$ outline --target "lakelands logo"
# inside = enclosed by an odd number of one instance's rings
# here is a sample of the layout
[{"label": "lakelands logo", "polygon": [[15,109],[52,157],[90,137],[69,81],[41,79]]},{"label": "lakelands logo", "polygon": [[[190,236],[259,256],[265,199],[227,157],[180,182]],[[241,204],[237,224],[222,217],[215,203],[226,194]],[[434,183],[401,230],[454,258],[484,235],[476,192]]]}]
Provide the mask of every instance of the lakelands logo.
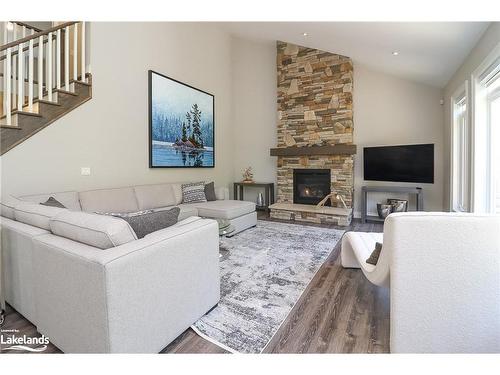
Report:
[{"label": "lakelands logo", "polygon": [[49,343],[49,338],[44,335],[40,337],[30,337],[25,335],[21,336],[8,335],[4,335],[4,333],[10,332],[14,333],[18,330],[2,330],[0,336],[1,351],[19,351],[38,352],[42,352],[46,350]]}]

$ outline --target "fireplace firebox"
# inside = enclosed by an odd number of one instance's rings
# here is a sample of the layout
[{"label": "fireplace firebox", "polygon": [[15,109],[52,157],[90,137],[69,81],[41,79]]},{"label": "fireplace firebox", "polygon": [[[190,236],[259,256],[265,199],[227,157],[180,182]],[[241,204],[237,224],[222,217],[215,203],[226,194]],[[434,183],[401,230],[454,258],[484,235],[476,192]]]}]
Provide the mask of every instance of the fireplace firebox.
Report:
[{"label": "fireplace firebox", "polygon": [[[293,199],[294,203],[315,205],[321,201],[326,195],[330,194],[331,178],[331,173],[330,169],[293,169]],[[330,201],[329,199],[326,205],[330,205]]]}]

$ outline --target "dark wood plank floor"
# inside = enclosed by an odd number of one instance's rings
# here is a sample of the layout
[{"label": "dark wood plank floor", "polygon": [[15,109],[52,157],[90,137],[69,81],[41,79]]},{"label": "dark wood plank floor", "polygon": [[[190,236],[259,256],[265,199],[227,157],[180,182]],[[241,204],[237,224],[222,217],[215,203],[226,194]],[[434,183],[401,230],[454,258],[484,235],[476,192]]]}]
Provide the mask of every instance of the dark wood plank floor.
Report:
[{"label": "dark wood plank floor", "polygon": [[[264,351],[268,353],[382,353],[389,352],[389,290],[375,286],[368,282],[360,270],[341,268],[339,260],[340,243],[338,243],[325,263],[317,273],[287,318]],[[161,352],[164,353],[227,353],[223,349],[200,337],[189,328]],[[18,329],[17,335],[36,335],[36,329],[33,325],[13,309],[7,305],[7,316],[3,329]],[[357,220],[347,230],[381,232],[383,228],[381,223],[373,223],[362,224]],[[46,352],[60,352],[57,348],[51,345]],[[259,213],[259,219],[270,220],[266,214]],[[320,225],[325,227],[338,228],[332,225]]]}]

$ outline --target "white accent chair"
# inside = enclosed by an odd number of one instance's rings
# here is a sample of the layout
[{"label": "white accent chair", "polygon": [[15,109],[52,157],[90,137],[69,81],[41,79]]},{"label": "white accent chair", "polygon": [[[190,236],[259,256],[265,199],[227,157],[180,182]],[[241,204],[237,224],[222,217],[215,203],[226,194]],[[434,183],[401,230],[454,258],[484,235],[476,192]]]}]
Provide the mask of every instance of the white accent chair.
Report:
[{"label": "white accent chair", "polygon": [[414,212],[389,215],[384,224],[383,247],[378,263],[375,267],[365,263],[377,241],[382,239],[380,234],[349,232],[344,236],[341,253],[341,265],[347,268],[360,268],[369,281],[380,286],[390,286],[390,350],[394,353],[500,353],[500,216],[464,214]]}]

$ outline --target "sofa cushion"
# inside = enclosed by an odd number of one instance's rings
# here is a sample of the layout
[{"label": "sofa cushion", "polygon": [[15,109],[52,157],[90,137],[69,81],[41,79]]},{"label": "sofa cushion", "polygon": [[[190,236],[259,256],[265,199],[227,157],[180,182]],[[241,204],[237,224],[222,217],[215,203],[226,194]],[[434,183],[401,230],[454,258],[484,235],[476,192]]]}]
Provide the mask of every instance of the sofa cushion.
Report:
[{"label": "sofa cushion", "polygon": [[255,211],[255,203],[246,201],[232,200],[220,200],[216,201],[200,203],[195,203],[191,205],[196,207],[198,211],[198,215],[202,217],[219,218],[228,219],[232,219]]},{"label": "sofa cushion", "polygon": [[10,196],[3,197],[0,203],[0,215],[7,218],[14,220],[15,220],[15,214],[14,212],[15,206],[24,203],[24,202],[16,198],[9,195]]},{"label": "sofa cushion", "polygon": [[90,212],[118,212],[122,213],[139,211],[136,195],[133,187],[125,187],[127,188],[104,189],[81,192],[79,194],[80,203],[83,211]]},{"label": "sofa cushion", "polygon": [[172,184],[160,184],[156,185],[147,185],[135,186],[134,189],[136,196],[139,210],[143,210],[152,209],[160,207],[173,206],[176,204],[176,198],[173,189]]},{"label": "sofa cushion", "polygon": [[92,246],[102,249],[106,249],[117,246],[136,240],[137,237],[129,224],[125,220],[115,217],[91,213],[70,211],[67,210],[50,219],[50,229],[53,234]]},{"label": "sofa cushion", "polygon": [[15,220],[23,223],[38,227],[43,229],[50,230],[50,219],[61,213],[67,212],[67,209],[47,206],[41,205],[37,203],[25,202],[16,206],[14,210]]},{"label": "sofa cushion", "polygon": [[70,210],[77,211],[81,211],[81,208],[78,195],[78,192],[74,191],[69,191],[65,192],[60,192],[43,194],[31,195],[24,196],[18,197],[22,200],[36,203],[40,203],[45,202],[51,197],[52,197],[58,201]]}]

